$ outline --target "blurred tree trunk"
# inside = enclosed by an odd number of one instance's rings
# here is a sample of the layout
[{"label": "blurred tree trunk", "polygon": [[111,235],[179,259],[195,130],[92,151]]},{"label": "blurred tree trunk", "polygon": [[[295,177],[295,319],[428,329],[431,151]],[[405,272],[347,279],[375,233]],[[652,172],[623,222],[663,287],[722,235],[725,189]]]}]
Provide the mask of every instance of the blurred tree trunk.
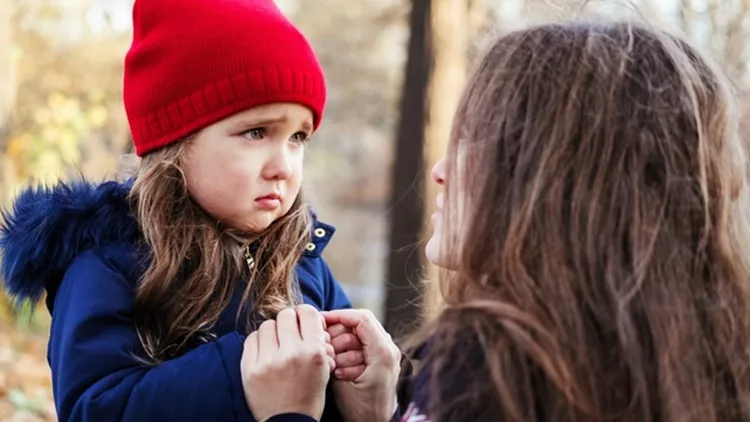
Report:
[{"label": "blurred tree trunk", "polygon": [[0,0],[0,206],[5,205],[9,199],[13,165],[6,153],[8,149],[8,143],[11,132],[11,119],[15,101],[15,76],[13,59],[12,26],[12,20],[13,0]]},{"label": "blurred tree trunk", "polygon": [[423,153],[428,81],[430,76],[431,60],[430,19],[431,0],[412,0],[412,8],[409,23],[411,32],[409,42],[404,85],[400,109],[400,120],[397,130],[394,167],[393,171],[390,204],[390,251],[387,271],[385,319],[386,329],[394,336],[399,335],[402,329],[411,328],[418,319],[421,293],[420,283],[421,275],[420,255],[414,252],[415,246],[419,245],[423,231],[422,174],[424,174]]}]

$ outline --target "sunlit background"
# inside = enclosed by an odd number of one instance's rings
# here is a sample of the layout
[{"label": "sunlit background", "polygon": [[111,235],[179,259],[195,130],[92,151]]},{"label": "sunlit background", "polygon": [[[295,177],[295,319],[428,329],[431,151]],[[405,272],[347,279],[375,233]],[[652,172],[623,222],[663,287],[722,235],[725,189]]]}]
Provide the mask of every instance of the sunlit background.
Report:
[{"label": "sunlit background", "polygon": [[[329,84],[329,100],[324,123],[306,151],[305,187],[321,220],[337,226],[337,233],[324,255],[356,306],[370,308],[392,328],[414,319],[419,305],[415,299],[432,270],[424,263],[420,243],[429,233],[429,226],[422,223],[433,207],[435,188],[427,183],[428,170],[444,151],[453,111],[471,60],[486,34],[578,13],[580,1],[478,0],[276,0],[283,10],[308,35],[324,66]],[[0,0],[0,205],[9,206],[20,187],[33,183],[48,183],[82,173],[94,181],[115,177],[120,156],[130,151],[130,140],[121,97],[123,57],[130,43],[132,0]],[[750,12],[750,0],[662,0],[627,2],[605,1],[589,2],[585,9],[607,17],[638,13],[684,32],[722,64],[742,95],[750,83]],[[42,306],[32,315],[29,305],[16,310],[7,298],[0,294],[0,421],[56,421],[46,356],[48,313]]]}]

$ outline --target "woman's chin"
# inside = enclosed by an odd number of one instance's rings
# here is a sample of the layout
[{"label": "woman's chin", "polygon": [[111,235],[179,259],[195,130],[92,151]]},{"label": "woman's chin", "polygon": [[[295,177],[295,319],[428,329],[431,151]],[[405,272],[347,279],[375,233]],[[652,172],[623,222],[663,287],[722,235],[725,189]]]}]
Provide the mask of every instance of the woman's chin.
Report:
[{"label": "woman's chin", "polygon": [[436,235],[433,235],[429,240],[426,245],[425,250],[425,256],[429,262],[439,267],[443,267],[441,258],[439,241]]}]

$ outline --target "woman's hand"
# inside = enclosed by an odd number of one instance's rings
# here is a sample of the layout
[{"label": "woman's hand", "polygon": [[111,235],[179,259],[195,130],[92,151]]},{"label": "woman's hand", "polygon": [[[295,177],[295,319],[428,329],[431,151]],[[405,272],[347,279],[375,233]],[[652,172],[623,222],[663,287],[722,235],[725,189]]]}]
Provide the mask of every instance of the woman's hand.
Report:
[{"label": "woman's hand", "polygon": [[[359,372],[359,376],[350,380],[335,380],[333,385],[336,401],[345,419],[351,422],[389,422],[397,409],[396,390],[400,367],[401,353],[389,335],[371,312],[367,310],[344,309],[334,311],[322,312],[330,331],[341,330],[336,326],[341,325],[355,335],[361,344],[361,352],[351,350],[352,340],[338,342],[336,332],[331,333],[332,341],[335,351],[337,348],[336,360],[343,365],[335,370],[346,379]],[[346,347],[339,347],[341,343],[348,343]],[[354,368],[347,372],[346,367]],[[362,361],[358,362],[360,356]]]},{"label": "woman's hand", "polygon": [[297,413],[307,415],[319,421],[323,411],[326,387],[331,372],[335,367],[335,362],[330,355],[332,348],[328,342],[330,337],[324,329],[325,325],[319,312],[308,304],[283,310],[278,315],[276,321],[270,320],[263,322],[259,329],[248,336],[245,342],[241,363],[241,371],[246,401],[255,418],[262,421],[272,416],[285,413]]}]

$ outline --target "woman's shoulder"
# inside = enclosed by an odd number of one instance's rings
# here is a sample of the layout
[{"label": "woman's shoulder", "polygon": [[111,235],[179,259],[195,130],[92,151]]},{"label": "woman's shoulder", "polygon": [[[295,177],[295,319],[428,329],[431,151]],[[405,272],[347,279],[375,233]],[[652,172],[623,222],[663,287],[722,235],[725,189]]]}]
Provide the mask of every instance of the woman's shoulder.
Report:
[{"label": "woman's shoulder", "polygon": [[425,361],[428,357],[430,350],[430,343],[433,342],[429,339],[403,356],[401,367],[401,372],[399,378],[397,389],[397,397],[399,405],[399,417],[398,422],[429,421],[427,414],[430,400],[431,369],[429,366],[425,367]]},{"label": "woman's shoulder", "polygon": [[[467,419],[467,411],[471,408],[475,408],[477,398],[485,399],[487,409],[492,407],[485,394],[491,390],[492,381],[487,372],[486,358],[477,334],[468,329],[439,333],[428,338],[417,347],[413,348],[404,359],[397,392],[402,416],[401,422],[418,421],[428,422],[430,413],[435,404],[440,404],[441,409],[450,417],[442,420],[471,421],[487,420],[485,412],[473,413]],[[467,392],[480,390],[483,394],[469,394]],[[453,338],[445,342],[448,334]]]},{"label": "woman's shoulder", "polygon": [[4,211],[4,221],[0,227],[0,276],[8,293],[17,300],[37,302],[46,292],[48,306],[54,302],[54,295],[74,262],[80,269],[83,263],[90,263],[99,260],[113,271],[121,272],[126,279],[131,266],[137,259],[134,243],[138,235],[138,225],[126,201],[130,187],[129,183],[107,182],[97,184],[79,180],[72,182],[60,182],[52,186],[29,187],[21,192],[11,209]]}]

